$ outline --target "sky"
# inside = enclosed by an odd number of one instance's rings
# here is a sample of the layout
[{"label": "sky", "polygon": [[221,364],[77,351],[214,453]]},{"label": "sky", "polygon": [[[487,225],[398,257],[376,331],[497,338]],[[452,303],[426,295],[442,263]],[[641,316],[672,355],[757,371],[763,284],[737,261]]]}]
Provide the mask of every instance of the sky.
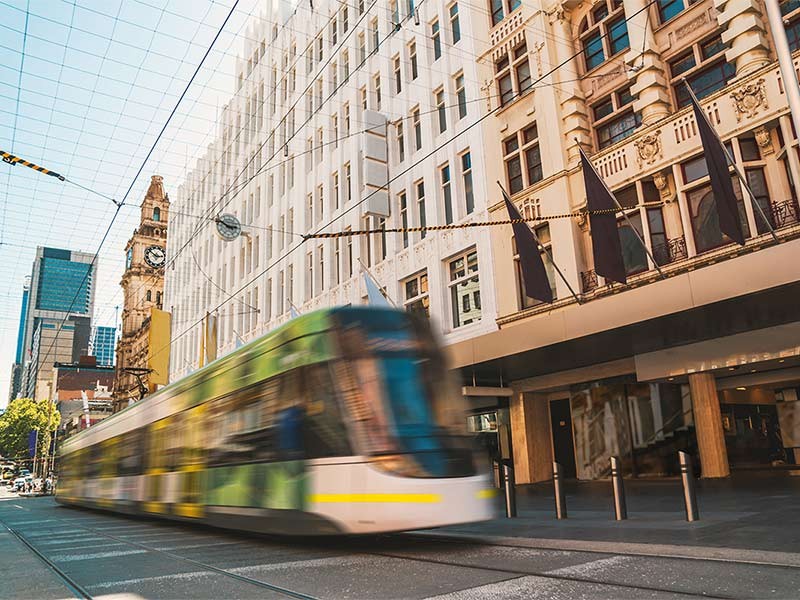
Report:
[{"label": "sky", "polygon": [[[0,0],[0,149],[66,176],[66,183],[19,165],[0,164],[0,408],[6,406],[19,322],[23,284],[30,274],[37,245],[95,253],[117,209],[111,199],[125,201],[100,251],[97,262],[94,325],[116,325],[124,296],[119,285],[124,266],[124,246],[139,223],[139,207],[152,175],[162,174],[166,191],[175,197],[183,176],[213,140],[215,116],[233,93],[235,57],[242,52],[249,25],[266,3],[256,0],[122,0]],[[235,10],[160,139],[159,134],[234,3]],[[141,169],[145,158],[158,138],[153,153]]]}]

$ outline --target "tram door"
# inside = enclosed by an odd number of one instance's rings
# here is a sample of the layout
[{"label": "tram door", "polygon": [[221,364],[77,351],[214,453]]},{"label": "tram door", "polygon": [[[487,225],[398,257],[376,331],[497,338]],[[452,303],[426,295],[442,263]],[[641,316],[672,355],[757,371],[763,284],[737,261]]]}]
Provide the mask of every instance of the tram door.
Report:
[{"label": "tram door", "polygon": [[143,508],[144,512],[161,513],[166,513],[166,505],[163,499],[164,492],[165,466],[165,439],[168,434],[167,419],[163,419],[149,425],[147,452],[147,464],[145,472],[145,490]]},{"label": "tram door", "polygon": [[204,461],[204,434],[206,423],[204,416],[206,405],[199,405],[186,412],[186,416],[181,423],[181,451],[177,466],[179,479],[178,484],[179,493],[178,500],[175,506],[175,515],[191,518],[202,518],[205,514],[203,501]]}]

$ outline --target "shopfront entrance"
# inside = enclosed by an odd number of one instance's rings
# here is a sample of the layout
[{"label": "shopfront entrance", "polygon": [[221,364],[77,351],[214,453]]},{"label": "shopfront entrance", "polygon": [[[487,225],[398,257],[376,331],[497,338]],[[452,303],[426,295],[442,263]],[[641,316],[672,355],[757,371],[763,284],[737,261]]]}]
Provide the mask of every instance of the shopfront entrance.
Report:
[{"label": "shopfront entrance", "polygon": [[569,398],[556,400],[550,401],[550,413],[554,460],[562,466],[562,473],[565,478],[576,478],[576,467],[571,414]]},{"label": "shopfront entrance", "polygon": [[474,438],[478,452],[479,468],[483,471],[492,473],[495,486],[500,488],[500,468],[504,461],[510,465],[512,456],[509,411],[506,399],[500,399],[497,406],[473,409],[467,416],[467,430]]}]

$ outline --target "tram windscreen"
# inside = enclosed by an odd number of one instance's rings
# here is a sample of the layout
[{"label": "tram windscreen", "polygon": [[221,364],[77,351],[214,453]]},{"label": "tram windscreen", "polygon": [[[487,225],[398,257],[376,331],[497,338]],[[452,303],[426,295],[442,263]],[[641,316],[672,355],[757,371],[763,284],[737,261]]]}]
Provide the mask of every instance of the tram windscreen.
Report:
[{"label": "tram windscreen", "polygon": [[454,477],[474,474],[475,470],[468,440],[465,434],[465,414],[460,396],[454,393],[442,355],[432,336],[427,323],[401,311],[360,311],[345,311],[339,323],[342,327],[340,339],[345,362],[341,371],[348,374],[340,380],[362,448],[384,469],[408,476],[421,477]]}]

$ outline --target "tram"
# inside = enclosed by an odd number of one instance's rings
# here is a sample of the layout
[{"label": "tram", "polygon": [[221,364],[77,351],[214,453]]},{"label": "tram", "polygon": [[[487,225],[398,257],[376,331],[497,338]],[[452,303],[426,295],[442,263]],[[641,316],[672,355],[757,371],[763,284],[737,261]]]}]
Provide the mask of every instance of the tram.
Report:
[{"label": "tram", "polygon": [[201,522],[220,527],[286,535],[363,534],[427,528],[491,519],[494,515],[493,489],[487,477],[477,472],[474,453],[466,434],[461,398],[449,384],[444,358],[426,322],[399,310],[370,307],[340,307],[304,314],[63,442],[56,500],[63,504]]}]

